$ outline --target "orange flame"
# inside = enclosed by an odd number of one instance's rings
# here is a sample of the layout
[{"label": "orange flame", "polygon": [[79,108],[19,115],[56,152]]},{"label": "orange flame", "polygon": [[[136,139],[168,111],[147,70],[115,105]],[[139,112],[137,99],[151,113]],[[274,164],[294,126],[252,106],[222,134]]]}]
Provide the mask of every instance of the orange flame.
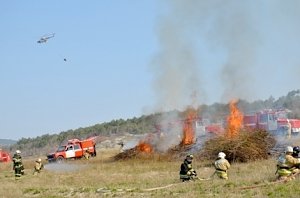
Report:
[{"label": "orange flame", "polygon": [[152,153],[153,149],[151,145],[150,144],[143,141],[141,142],[137,145],[137,150],[141,152],[148,153]]},{"label": "orange flame", "polygon": [[184,145],[189,145],[194,143],[195,142],[194,138],[195,136],[195,132],[194,125],[193,124],[197,117],[197,111],[193,109],[189,109],[187,112],[186,118],[183,124],[183,138],[181,144]]},{"label": "orange flame", "polygon": [[230,114],[227,118],[227,127],[226,132],[227,130],[227,136],[229,136],[231,138],[236,137],[239,133],[242,127],[243,119],[243,114],[237,107],[238,100],[231,100],[229,106],[230,104]]}]

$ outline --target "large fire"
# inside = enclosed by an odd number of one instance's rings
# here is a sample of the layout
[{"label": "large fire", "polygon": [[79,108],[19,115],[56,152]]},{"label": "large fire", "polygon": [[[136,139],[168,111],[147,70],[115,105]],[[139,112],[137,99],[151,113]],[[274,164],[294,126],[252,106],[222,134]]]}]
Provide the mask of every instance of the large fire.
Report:
[{"label": "large fire", "polygon": [[239,133],[242,127],[243,121],[243,114],[237,107],[237,100],[232,100],[229,105],[230,107],[230,114],[227,118],[227,123],[226,134],[231,138],[236,137]]},{"label": "large fire", "polygon": [[197,111],[192,109],[189,109],[187,112],[186,117],[183,124],[183,136],[181,144],[184,145],[189,145],[194,143],[195,141],[195,134],[194,123],[197,117]]},{"label": "large fire", "polygon": [[143,141],[141,141],[137,146],[137,150],[141,152],[148,153],[152,153],[153,149],[151,145],[150,144]]}]

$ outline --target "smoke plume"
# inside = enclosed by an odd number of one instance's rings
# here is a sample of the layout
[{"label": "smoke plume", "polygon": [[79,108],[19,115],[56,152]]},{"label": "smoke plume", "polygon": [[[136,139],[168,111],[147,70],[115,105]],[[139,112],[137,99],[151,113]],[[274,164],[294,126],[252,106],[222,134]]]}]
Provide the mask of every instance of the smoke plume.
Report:
[{"label": "smoke plume", "polygon": [[[193,0],[169,0],[162,3],[163,13],[159,18],[157,26],[157,34],[159,49],[151,64],[151,68],[154,75],[154,91],[156,96],[155,111],[183,110],[189,107],[197,108],[199,104],[218,102],[226,103],[233,99],[242,99],[250,101],[267,98],[271,96],[281,96],[293,89],[298,89],[300,78],[297,77],[300,72],[298,53],[300,49],[300,31],[299,27],[300,12],[298,12],[300,2],[296,0],[285,1],[277,0],[268,1],[248,0],[211,0],[207,1]],[[157,142],[158,150],[163,150],[179,142],[182,129],[174,131],[165,130],[166,142]],[[174,121],[174,115],[161,118],[161,125]]]},{"label": "smoke plume", "polygon": [[[154,75],[154,86],[157,99],[155,106],[156,110],[182,109],[189,105],[195,105],[205,102],[211,102],[207,98],[213,98],[214,102],[227,102],[234,98],[250,100],[267,98],[272,95],[282,95],[291,90],[297,88],[299,69],[299,62],[297,53],[300,49],[300,32],[299,25],[300,14],[298,10],[300,2],[295,0],[287,1],[274,0],[270,1],[240,0],[230,0],[226,1],[220,0],[201,1],[195,0],[171,0],[163,2],[164,14],[158,19],[157,34],[159,45],[159,51],[151,64]],[[280,83],[287,86],[273,86]]]}]

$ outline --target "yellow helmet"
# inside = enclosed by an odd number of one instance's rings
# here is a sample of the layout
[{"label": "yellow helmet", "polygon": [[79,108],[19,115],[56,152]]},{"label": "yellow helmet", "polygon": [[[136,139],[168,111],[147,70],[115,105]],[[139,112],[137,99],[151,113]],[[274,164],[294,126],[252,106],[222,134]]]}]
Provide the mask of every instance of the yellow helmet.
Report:
[{"label": "yellow helmet", "polygon": [[291,146],[287,146],[285,149],[285,152],[288,153],[293,153],[293,148]]}]

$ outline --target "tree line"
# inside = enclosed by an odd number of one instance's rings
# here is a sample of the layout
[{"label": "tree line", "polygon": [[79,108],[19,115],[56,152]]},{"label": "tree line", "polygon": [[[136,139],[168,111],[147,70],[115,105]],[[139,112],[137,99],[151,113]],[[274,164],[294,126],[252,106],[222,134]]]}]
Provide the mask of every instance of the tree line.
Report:
[{"label": "tree line", "polygon": [[[156,126],[159,122],[162,116],[166,116],[168,114],[175,114],[183,118],[187,110],[183,111],[174,110],[169,112],[161,112],[148,115],[143,115],[140,117],[136,117],[129,119],[119,119],[108,122],[95,124],[95,125],[87,127],[83,127],[73,130],[63,131],[57,134],[47,134],[33,138],[22,138],[8,148],[12,152],[17,149],[21,149],[24,155],[45,155],[47,152],[52,151],[67,140],[76,138],[81,139],[88,138],[94,136],[102,136],[121,135],[130,133],[131,134],[142,134],[154,132],[156,130]],[[280,108],[293,110],[287,115],[291,118],[300,118],[300,90],[292,90],[285,96],[280,97],[276,99],[272,96],[265,100],[258,100],[253,102],[249,102],[245,100],[239,100],[238,107],[244,112],[256,111],[263,109],[280,109]],[[200,105],[196,110],[200,117],[207,117],[213,122],[221,121],[229,112],[228,104],[215,103],[211,105]]]}]

